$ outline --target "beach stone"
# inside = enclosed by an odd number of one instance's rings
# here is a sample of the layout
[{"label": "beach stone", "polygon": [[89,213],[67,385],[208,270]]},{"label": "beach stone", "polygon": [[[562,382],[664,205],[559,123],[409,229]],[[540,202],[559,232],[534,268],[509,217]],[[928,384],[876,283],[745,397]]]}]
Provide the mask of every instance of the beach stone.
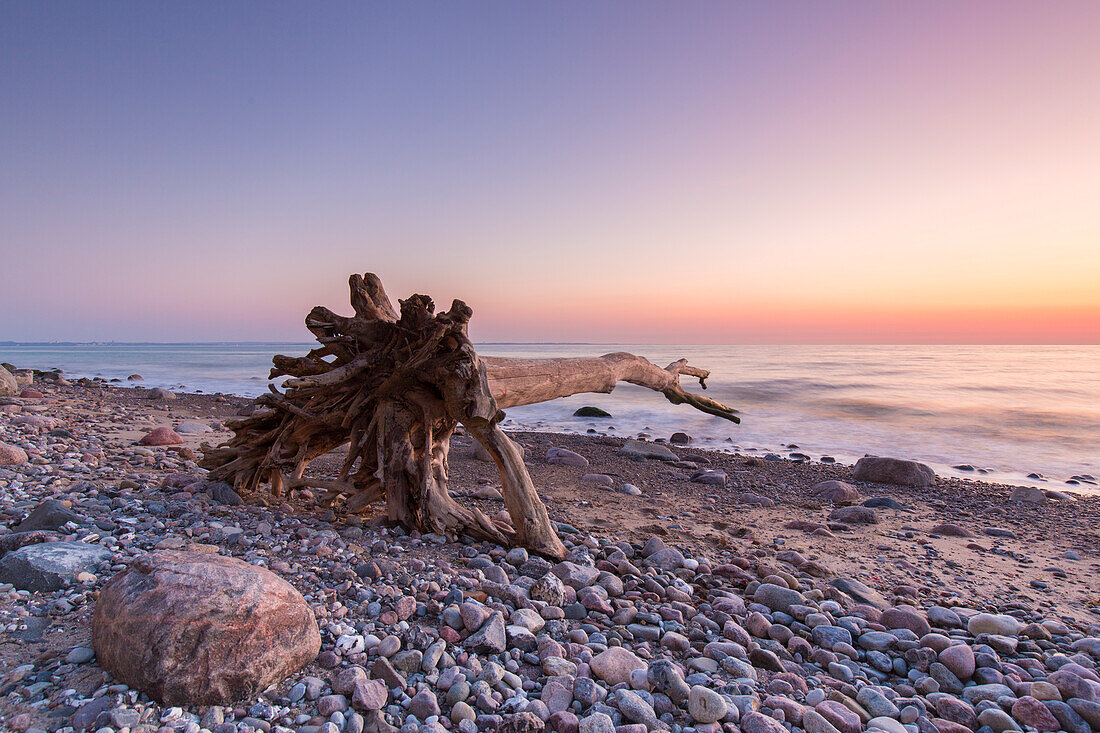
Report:
[{"label": "beach stone", "polygon": [[930,529],[930,533],[944,536],[968,538],[975,537],[974,533],[964,528],[952,523],[938,523]]},{"label": "beach stone", "polygon": [[612,647],[594,656],[589,663],[592,672],[596,677],[612,686],[629,682],[631,671],[642,669],[647,669],[647,664],[631,651],[623,647]]},{"label": "beach stone", "polygon": [[908,733],[907,728],[898,720],[892,717],[884,716],[879,716],[871,719],[867,724],[867,730],[879,730],[888,733]]},{"label": "beach stone", "polygon": [[55,499],[47,499],[36,506],[26,518],[12,530],[16,532],[23,532],[39,530],[55,530],[69,522],[79,524],[83,522],[84,518],[72,511],[60,501]]},{"label": "beach stone", "polygon": [[965,644],[956,644],[943,649],[939,654],[939,662],[957,678],[962,681],[968,680],[973,676],[976,666],[975,656],[971,647]]},{"label": "beach stone", "polygon": [[877,524],[881,521],[874,509],[863,506],[844,506],[834,509],[829,516],[830,520],[837,521],[849,524]]},{"label": "beach stone", "polygon": [[627,689],[619,689],[616,694],[616,705],[627,720],[645,725],[647,730],[654,730],[657,726],[657,717],[652,705],[636,693]]},{"label": "beach stone", "polygon": [[616,728],[610,716],[602,712],[595,712],[579,720],[578,729],[578,733],[616,733]]},{"label": "beach stone", "polygon": [[688,697],[691,689],[684,679],[678,667],[670,659],[660,659],[650,663],[646,672],[646,680],[653,689],[667,696],[677,705],[681,705]]},{"label": "beach stone", "polygon": [[1047,707],[1039,700],[1031,696],[1023,696],[1014,702],[1011,709],[1011,714],[1017,722],[1042,732],[1053,732],[1061,729],[1059,721]]},{"label": "beach stone", "polygon": [[213,501],[219,504],[230,506],[237,506],[242,504],[242,500],[232,486],[225,482],[219,481],[205,483],[204,488],[210,495]]},{"label": "beach stone", "polygon": [[421,720],[427,719],[427,717],[440,714],[440,708],[435,693],[428,689],[424,689],[416,694],[411,700],[409,704],[409,712]]},{"label": "beach stone", "polygon": [[811,631],[811,638],[814,644],[825,649],[832,649],[839,644],[851,645],[853,641],[851,632],[847,629],[842,627],[825,624],[813,627]]},{"label": "beach stone", "polygon": [[841,504],[852,503],[858,501],[860,496],[858,490],[849,484],[842,481],[834,480],[828,480],[815,484],[811,489],[811,494],[823,501]]},{"label": "beach stone", "polygon": [[604,418],[610,418],[613,416],[610,413],[600,408],[593,406],[582,406],[572,414],[577,417]]},{"label": "beach stone", "polygon": [[1091,701],[1096,699],[1096,693],[1088,680],[1077,674],[1066,666],[1054,672],[1047,677],[1047,682],[1056,686],[1062,698],[1068,700],[1074,698]]},{"label": "beach stone", "polygon": [[21,447],[2,442],[0,442],[0,466],[15,466],[25,464],[28,460],[28,455]]},{"label": "beach stone", "polygon": [[859,602],[884,610],[890,606],[883,596],[873,589],[861,582],[853,578],[839,577],[829,581],[829,584]]},{"label": "beach stone", "polygon": [[254,695],[311,662],[320,651],[321,639],[312,611],[296,588],[269,571],[229,557],[209,553],[162,551],[137,557],[129,569],[115,576],[102,589],[92,621],[92,642],[99,665],[130,686],[168,704],[223,704]]},{"label": "beach stone", "polygon": [[788,733],[787,729],[777,720],[773,718],[756,711],[752,711],[742,716],[740,722],[740,729],[745,733]]},{"label": "beach stone", "polygon": [[498,611],[494,611],[475,633],[468,637],[462,644],[478,654],[496,654],[504,652],[507,647],[507,639],[503,615]]},{"label": "beach stone", "polygon": [[1016,636],[1020,631],[1023,625],[1018,620],[1011,616],[1005,615],[997,615],[985,613],[980,613],[973,616],[968,620],[967,629],[973,635],[986,634],[1006,636]]},{"label": "beach stone", "polygon": [[577,467],[587,467],[589,463],[588,459],[575,452],[559,447],[553,447],[548,449],[546,454],[547,462],[554,465],[563,465]]},{"label": "beach stone", "polygon": [[1095,730],[1100,730],[1100,704],[1092,700],[1088,700],[1077,698],[1072,698],[1067,700],[1067,704],[1086,721]]},{"label": "beach stone", "polygon": [[752,600],[767,607],[772,610],[787,612],[792,605],[805,605],[805,598],[800,592],[786,587],[768,583],[762,583],[756,590]]},{"label": "beach stone", "polygon": [[93,727],[100,714],[106,713],[114,704],[113,696],[107,695],[97,697],[79,707],[73,716],[71,723],[72,727],[78,731],[87,730]]},{"label": "beach stone", "polygon": [[651,459],[676,462],[680,458],[670,450],[667,446],[635,440],[627,440],[618,451],[625,456],[636,458]]},{"label": "beach stone", "polygon": [[0,582],[12,583],[17,589],[32,591],[55,591],[75,582],[78,574],[94,570],[96,566],[112,557],[111,551],[99,545],[80,542],[47,542],[25,546],[7,553],[0,561]]},{"label": "beach stone", "polygon": [[158,446],[180,444],[184,443],[182,437],[172,429],[167,427],[158,427],[145,435],[139,442],[141,445],[154,446]]},{"label": "beach stone", "polygon": [[931,632],[931,627],[927,620],[921,616],[910,607],[904,606],[896,606],[883,611],[878,622],[888,629],[907,629],[914,632],[918,636],[923,636]]},{"label": "beach stone", "polygon": [[158,400],[169,401],[177,399],[176,394],[164,388],[154,388],[147,393],[146,398],[152,400]]},{"label": "beach stone", "polygon": [[663,571],[671,571],[683,566],[685,558],[682,553],[674,548],[665,548],[646,557],[643,563],[647,566],[656,568]]},{"label": "beach stone", "polygon": [[1048,501],[1047,495],[1040,488],[1025,486],[1015,487],[1010,496],[1010,501],[1031,504],[1042,504]]},{"label": "beach stone", "polygon": [[1002,733],[1005,731],[1020,731],[1019,727],[1009,714],[998,708],[987,708],[978,713],[977,720],[978,725],[992,729],[996,733]]},{"label": "beach stone", "polygon": [[1073,708],[1063,701],[1051,700],[1044,703],[1060,724],[1061,728],[1069,733],[1091,733],[1091,727],[1086,720],[1079,715]]},{"label": "beach stone", "polygon": [[565,587],[561,580],[554,573],[547,573],[533,583],[529,590],[529,597],[533,600],[541,601],[550,605],[560,607],[565,601],[566,592]]},{"label": "beach stone", "polygon": [[213,429],[208,424],[195,420],[183,420],[177,424],[175,431],[180,434],[203,434],[213,432]]},{"label": "beach stone", "polygon": [[0,365],[0,397],[14,397],[19,394],[20,386],[13,374],[4,367]]},{"label": "beach stone", "polygon": [[712,469],[699,469],[691,474],[690,481],[706,485],[725,486],[728,479],[727,474],[723,471]]},{"label": "beach stone", "polygon": [[727,712],[727,708],[724,698],[716,692],[701,685],[693,685],[688,696],[688,711],[692,718],[698,723],[711,723],[716,722],[724,718]]},{"label": "beach stone", "polygon": [[354,681],[352,691],[352,705],[357,709],[367,711],[381,710],[388,701],[389,693],[386,679],[373,679],[359,678]]},{"label": "beach stone", "polygon": [[859,715],[841,703],[833,700],[827,700],[818,704],[814,709],[841,733],[860,733],[862,729],[862,722]]},{"label": "beach stone", "polygon": [[560,579],[563,584],[572,587],[575,591],[594,584],[599,575],[599,570],[589,565],[581,565],[567,561],[563,561],[552,567],[551,572]]},{"label": "beach stone", "polygon": [[853,469],[853,476],[854,480],[915,487],[930,487],[936,478],[935,471],[925,464],[914,461],[885,457],[867,456],[858,460]]},{"label": "beach stone", "polygon": [[819,713],[815,710],[811,709],[807,709],[802,712],[801,724],[804,730],[808,733],[839,733],[838,729],[834,726]]}]

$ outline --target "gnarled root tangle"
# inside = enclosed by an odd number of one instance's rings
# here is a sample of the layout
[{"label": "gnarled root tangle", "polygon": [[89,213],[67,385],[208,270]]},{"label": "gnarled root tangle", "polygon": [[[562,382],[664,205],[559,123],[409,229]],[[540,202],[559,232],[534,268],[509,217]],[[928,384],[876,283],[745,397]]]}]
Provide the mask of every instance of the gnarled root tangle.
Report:
[{"label": "gnarled root tangle", "polygon": [[[274,388],[257,401],[265,408],[228,425],[236,433],[230,441],[218,447],[205,446],[201,465],[210,470],[210,479],[228,481],[242,494],[256,493],[265,482],[275,496],[302,486],[323,489],[330,500],[346,496],[348,510],[357,511],[384,498],[389,519],[422,531],[453,535],[464,534],[560,559],[565,553],[515,445],[499,428],[503,407],[534,403],[581,392],[610,392],[618,381],[627,381],[660,391],[674,404],[685,403],[728,420],[739,421],[732,410],[712,400],[682,390],[679,375],[696,376],[704,386],[708,372],[688,366],[683,359],[662,370],[639,356],[614,353],[593,359],[520,360],[478,357],[466,331],[473,310],[457,299],[447,312],[435,314],[432,299],[418,294],[400,302],[396,312],[375,274],[350,277],[352,317],[339,316],[322,307],[313,308],[305,322],[320,344],[304,357],[275,356],[270,377],[289,376],[282,394]],[[447,461],[450,437],[459,423],[492,455],[501,474],[503,494],[512,525],[494,521],[475,508],[462,507],[447,492]],[[310,460],[346,444],[349,450],[337,480],[318,480],[303,477]]]}]

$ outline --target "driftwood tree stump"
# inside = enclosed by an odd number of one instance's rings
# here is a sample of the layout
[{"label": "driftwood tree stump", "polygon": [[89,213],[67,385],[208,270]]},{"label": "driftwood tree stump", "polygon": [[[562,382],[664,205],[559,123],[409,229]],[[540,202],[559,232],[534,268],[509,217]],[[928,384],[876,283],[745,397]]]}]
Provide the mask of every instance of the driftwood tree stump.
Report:
[{"label": "driftwood tree stump", "polygon": [[[704,388],[708,372],[680,360],[663,369],[638,356],[619,352],[595,358],[518,359],[478,357],[466,332],[472,309],[457,299],[447,312],[435,314],[432,299],[418,294],[399,302],[400,311],[395,310],[376,275],[350,277],[352,317],[342,317],[320,306],[311,310],[305,324],[321,344],[304,357],[274,356],[270,378],[288,375],[282,394],[274,387],[257,401],[266,408],[228,424],[236,435],[219,447],[204,446],[203,467],[210,469],[210,479],[229,481],[240,493],[253,494],[265,483],[276,497],[301,486],[323,489],[329,502],[344,497],[350,512],[384,499],[389,519],[426,532],[468,535],[506,545],[516,545],[559,560],[565,554],[516,446],[499,427],[504,408],[541,402],[582,392],[609,392],[622,380],[660,391],[674,404],[688,404],[710,414],[737,422],[735,412],[713,400],[684,391],[678,382],[681,374],[698,378]],[[513,526],[493,521],[477,509],[461,506],[447,492],[448,443],[459,423],[492,455],[501,475],[504,501]],[[305,467],[312,459],[348,443],[348,454],[336,481],[304,478]]]}]

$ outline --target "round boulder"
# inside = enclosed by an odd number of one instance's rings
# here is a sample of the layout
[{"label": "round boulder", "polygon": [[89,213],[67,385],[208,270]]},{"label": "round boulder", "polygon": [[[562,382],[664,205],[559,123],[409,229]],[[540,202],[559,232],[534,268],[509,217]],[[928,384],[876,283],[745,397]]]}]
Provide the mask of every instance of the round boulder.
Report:
[{"label": "round boulder", "polygon": [[854,480],[915,487],[925,487],[930,486],[934,483],[936,475],[932,468],[925,464],[914,461],[885,457],[867,456],[858,460],[853,469],[853,476]]},{"label": "round boulder", "polygon": [[129,569],[113,577],[100,592],[92,623],[92,643],[99,664],[121,681],[169,705],[195,704],[199,705],[222,704],[247,698],[282,680],[314,659],[320,650],[320,637],[315,617],[298,590],[269,571],[229,557],[195,552],[164,551],[140,556]]},{"label": "round boulder", "polygon": [[850,504],[858,501],[860,497],[858,490],[846,482],[835,480],[827,480],[815,484],[811,489],[812,494],[823,501],[840,504]]},{"label": "round boulder", "polygon": [[173,429],[166,427],[158,427],[153,430],[143,437],[138,443],[148,446],[157,446],[183,444],[183,438]]}]

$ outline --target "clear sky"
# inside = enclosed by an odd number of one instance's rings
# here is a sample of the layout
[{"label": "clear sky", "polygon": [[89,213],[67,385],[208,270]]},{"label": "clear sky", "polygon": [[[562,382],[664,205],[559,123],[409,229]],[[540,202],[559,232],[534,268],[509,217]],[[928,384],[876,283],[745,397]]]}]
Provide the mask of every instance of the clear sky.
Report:
[{"label": "clear sky", "polygon": [[499,2],[386,3],[8,2],[0,3],[0,340],[309,340],[301,319],[315,303],[347,313],[346,275],[377,271],[394,297],[425,291],[445,306],[460,296],[476,310],[471,332],[477,340],[667,342],[1100,342],[1100,2],[868,2]]}]

